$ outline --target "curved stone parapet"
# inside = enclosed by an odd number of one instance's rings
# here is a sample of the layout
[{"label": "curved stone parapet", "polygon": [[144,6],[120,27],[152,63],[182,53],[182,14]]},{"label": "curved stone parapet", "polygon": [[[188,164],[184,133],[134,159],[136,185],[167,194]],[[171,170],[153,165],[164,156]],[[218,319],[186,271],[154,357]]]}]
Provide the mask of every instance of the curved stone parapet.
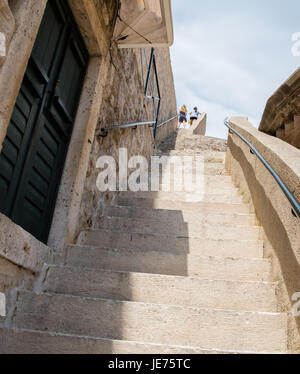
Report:
[{"label": "curved stone parapet", "polygon": [[[264,244],[264,256],[273,258],[274,276],[278,279],[283,279],[283,286],[286,299],[282,301],[281,308],[289,313],[291,317],[291,324],[289,334],[294,337],[294,342],[290,338],[291,350],[300,350],[300,340],[298,334],[300,330],[300,319],[292,316],[293,295],[300,292],[300,218],[295,216],[292,211],[292,207],[274,178],[258,158],[250,152],[249,147],[236,134],[229,134],[226,162],[227,171],[231,174],[235,184],[243,194],[245,201],[250,202],[252,209],[263,228]],[[280,140],[259,131],[248,122],[247,118],[233,117],[230,121],[230,126],[242,135],[254,146],[277,173],[294,196],[300,203],[300,166],[299,162],[300,154],[299,150]]]}]

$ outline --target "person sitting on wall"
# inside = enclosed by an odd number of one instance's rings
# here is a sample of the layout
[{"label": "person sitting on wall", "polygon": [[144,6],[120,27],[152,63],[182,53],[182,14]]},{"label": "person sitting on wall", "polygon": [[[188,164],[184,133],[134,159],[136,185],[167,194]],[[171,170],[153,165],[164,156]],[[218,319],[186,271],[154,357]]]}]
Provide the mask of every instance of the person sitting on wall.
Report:
[{"label": "person sitting on wall", "polygon": [[193,112],[190,113],[190,125],[194,124],[193,123],[193,121],[197,120],[199,117],[201,113],[199,112],[197,107],[194,107]]},{"label": "person sitting on wall", "polygon": [[179,114],[179,128],[186,128],[187,120],[187,108],[184,104],[180,109]]}]

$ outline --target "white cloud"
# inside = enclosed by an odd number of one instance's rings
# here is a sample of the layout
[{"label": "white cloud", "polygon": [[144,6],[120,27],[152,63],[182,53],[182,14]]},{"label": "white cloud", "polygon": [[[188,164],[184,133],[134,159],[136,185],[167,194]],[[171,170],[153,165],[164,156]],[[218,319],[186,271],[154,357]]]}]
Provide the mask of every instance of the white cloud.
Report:
[{"label": "white cloud", "polygon": [[[223,119],[228,115],[247,115],[258,127],[267,99],[299,65],[300,58],[296,59],[291,53],[291,36],[298,24],[298,20],[295,14],[295,7],[300,10],[299,3],[294,0],[283,2],[279,0],[270,0],[246,2],[234,0],[213,0],[205,3],[198,0],[188,0],[184,2],[185,8],[182,0],[173,0],[175,35],[175,43],[171,50],[178,105],[185,103],[190,109],[197,104],[200,111],[208,112],[208,135],[226,137],[226,130],[223,126]],[[271,5],[273,12],[269,12]],[[291,5],[290,9],[287,4]]]}]

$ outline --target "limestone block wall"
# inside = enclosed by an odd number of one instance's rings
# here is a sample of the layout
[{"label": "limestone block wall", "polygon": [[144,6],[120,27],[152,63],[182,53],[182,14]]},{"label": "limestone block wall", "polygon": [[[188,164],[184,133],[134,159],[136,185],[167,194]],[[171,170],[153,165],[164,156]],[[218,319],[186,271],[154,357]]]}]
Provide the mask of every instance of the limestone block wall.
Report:
[{"label": "limestone block wall", "polygon": [[[240,190],[244,197],[245,201],[251,204],[252,209],[263,228],[264,256],[272,259],[274,278],[282,281],[281,309],[289,313],[289,339],[291,351],[300,351],[300,340],[299,336],[300,326],[300,318],[294,318],[291,313],[293,304],[292,297],[295,293],[300,292],[300,218],[294,216],[289,202],[272,176],[258,158],[250,152],[249,148],[237,135],[229,134],[226,167],[232,177],[235,184]],[[253,144],[271,166],[279,175],[298,201],[300,201],[300,151],[279,139],[259,132],[248,122],[247,118],[235,117],[230,119],[231,126]]]},{"label": "limestone block wall", "polygon": [[[104,85],[103,97],[99,114],[96,135],[100,134],[102,128],[137,122],[154,121],[155,117],[152,100],[144,98],[144,87],[150,55],[150,48],[144,52],[136,49],[126,49],[118,50],[114,48],[111,54],[111,60],[108,67],[107,79]],[[147,126],[134,129],[123,129],[110,131],[107,137],[103,138],[96,136],[93,143],[81,206],[80,217],[77,234],[86,227],[97,227],[97,218],[102,216],[103,204],[111,200],[113,194],[100,193],[96,186],[96,180],[100,170],[96,168],[96,162],[100,156],[112,155],[118,164],[119,148],[127,148],[129,157],[139,155],[144,156],[149,159],[155,152],[156,146],[176,129],[177,119],[158,129],[156,141],[153,136],[153,129]],[[156,60],[161,94],[162,98],[159,122],[161,123],[177,114],[177,108],[169,48],[156,49]]]},{"label": "limestone block wall", "polygon": [[259,129],[261,131],[274,136],[300,149],[300,67],[270,98],[267,103]]},{"label": "limestone block wall", "polygon": [[[41,243],[6,217],[0,213],[0,292],[5,292],[8,288],[18,285],[30,287],[32,280],[39,274],[44,262],[49,262],[57,253],[61,254],[65,243],[73,243],[82,228],[95,224],[105,196],[97,192],[95,181],[97,174],[94,163],[101,154],[116,154],[118,147],[127,147],[131,153],[144,155],[148,158],[154,151],[155,144],[152,130],[146,127],[135,130],[114,131],[105,139],[97,138],[102,126],[153,119],[152,102],[144,99],[143,90],[142,67],[139,50],[117,50],[115,45],[111,42],[118,1],[112,0],[67,0],[70,6],[89,52],[90,58],[67,156],[55,208],[48,246]],[[44,12],[48,0],[0,0],[0,151],[5,138],[10,119]],[[161,114],[161,121],[171,117],[177,111],[169,49],[157,50],[157,62],[163,99]],[[170,133],[177,126],[174,122],[158,131],[158,142]],[[150,55],[150,48],[146,52]]]}]

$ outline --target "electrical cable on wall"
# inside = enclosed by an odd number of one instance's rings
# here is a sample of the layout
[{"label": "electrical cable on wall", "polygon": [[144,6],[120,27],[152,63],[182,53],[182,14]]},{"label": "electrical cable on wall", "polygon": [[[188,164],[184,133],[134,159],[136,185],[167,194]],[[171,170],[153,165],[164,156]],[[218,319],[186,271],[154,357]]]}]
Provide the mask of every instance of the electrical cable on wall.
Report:
[{"label": "electrical cable on wall", "polygon": [[[117,18],[119,18],[120,22],[124,23],[125,25],[138,35],[151,45],[152,45],[152,42],[148,39],[133,28],[126,22],[121,18],[119,12],[118,13]],[[127,35],[125,36],[123,36],[115,40],[124,40],[129,36]]]}]

